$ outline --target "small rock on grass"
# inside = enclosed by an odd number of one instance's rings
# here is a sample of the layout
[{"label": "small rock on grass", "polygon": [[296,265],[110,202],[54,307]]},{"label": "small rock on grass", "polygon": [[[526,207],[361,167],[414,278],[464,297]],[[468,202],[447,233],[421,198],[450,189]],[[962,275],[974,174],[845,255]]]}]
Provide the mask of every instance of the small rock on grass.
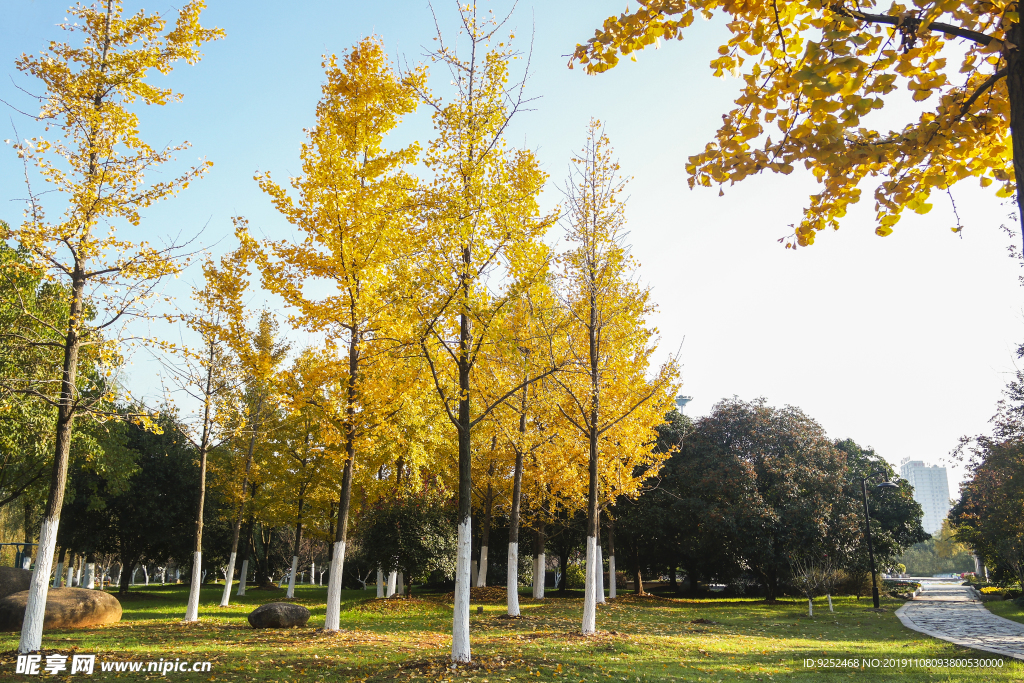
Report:
[{"label": "small rock on grass", "polygon": [[253,628],[280,628],[305,627],[310,617],[310,611],[303,606],[282,602],[271,602],[261,606],[248,615],[248,621]]}]

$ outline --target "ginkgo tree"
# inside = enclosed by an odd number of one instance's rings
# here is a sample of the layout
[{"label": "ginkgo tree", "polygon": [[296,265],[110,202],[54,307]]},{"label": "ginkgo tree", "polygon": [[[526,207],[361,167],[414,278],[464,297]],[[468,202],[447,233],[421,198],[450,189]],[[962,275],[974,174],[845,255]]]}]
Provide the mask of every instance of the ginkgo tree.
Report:
[{"label": "ginkgo tree", "polygon": [[474,385],[480,354],[494,343],[496,324],[504,307],[521,296],[523,290],[547,272],[548,251],[541,239],[555,218],[541,213],[537,201],[546,179],[532,150],[510,148],[505,137],[510,121],[523,105],[525,79],[511,78],[510,63],[520,55],[504,38],[500,24],[478,15],[475,2],[459,6],[464,51],[460,52],[440,35],[431,60],[450,73],[455,92],[449,102],[422,87],[419,95],[432,108],[435,134],[423,158],[432,179],[424,194],[424,247],[412,279],[417,291],[408,304],[415,328],[409,339],[417,343],[427,363],[437,398],[455,431],[458,447],[458,550],[453,618],[452,660],[470,662],[469,607],[474,430],[503,401],[511,398],[523,387],[555,371],[551,366],[524,380],[520,379],[485,403]]},{"label": "ginkgo tree", "polygon": [[[537,466],[549,455],[562,456],[552,446],[560,436],[556,428],[558,386],[550,376],[528,384],[530,378],[543,373],[547,367],[563,365],[564,361],[554,349],[564,316],[551,288],[549,278],[534,282],[520,298],[506,306],[496,328],[495,340],[481,366],[480,392],[484,403],[493,403],[506,388],[518,382],[522,385],[515,396],[500,403],[485,425],[493,431],[493,447],[477,449],[478,453],[489,452],[490,473],[487,484],[490,492],[496,462],[509,503],[509,524],[506,583],[507,593],[507,612],[510,617],[520,616],[519,593],[519,544],[525,478],[534,492],[542,489],[546,467]],[[480,572],[484,571],[485,555],[482,549]],[[564,468],[563,461],[553,465],[553,469]],[[485,517],[490,518],[490,510],[485,508]],[[490,519],[485,519],[485,533]]]},{"label": "ginkgo tree", "polygon": [[[726,15],[730,36],[710,65],[717,76],[732,72],[744,81],[734,109],[723,116],[722,126],[704,151],[688,159],[689,187],[736,182],[765,170],[788,175],[798,163],[811,171],[823,188],[811,200],[786,247],[811,245],[818,231],[838,228],[840,220],[861,197],[861,184],[873,179],[877,235],[889,235],[905,210],[928,213],[934,193],[947,193],[956,182],[975,177],[983,188],[995,184],[997,197],[1016,196],[1019,218],[1024,226],[1024,200],[1016,180],[1024,169],[1024,67],[1020,58],[1024,35],[1017,4],[970,1],[917,0],[911,5],[880,0],[818,2],[767,0],[739,3],[716,0],[638,0],[636,9],[607,19],[591,40],[577,46],[573,58],[594,74],[615,67],[620,54],[629,54],[665,39],[680,39],[697,16]],[[890,130],[872,129],[870,113],[899,108],[905,123]],[[908,116],[910,100],[922,103]],[[896,94],[902,87],[911,97]]]},{"label": "ginkgo tree", "polygon": [[265,288],[277,295],[293,310],[292,325],[325,336],[325,346],[336,356],[321,363],[321,381],[305,384],[313,389],[292,400],[315,403],[336,432],[344,453],[342,481],[329,581],[325,629],[339,630],[340,595],[353,475],[358,450],[374,438],[383,438],[389,415],[400,409],[405,385],[415,375],[414,368],[392,363],[388,354],[398,336],[394,308],[403,295],[412,249],[415,245],[413,191],[417,183],[406,169],[418,158],[418,144],[390,151],[384,144],[386,134],[417,106],[416,89],[423,79],[422,70],[400,75],[390,66],[379,38],[366,38],[343,55],[324,58],[326,78],[315,121],[301,150],[302,174],[290,181],[296,197],[266,174],[257,177],[260,187],[268,194],[279,212],[297,229],[300,239],[258,243],[248,234],[244,221],[239,221],[237,234],[253,251]]},{"label": "ginkgo tree", "polygon": [[577,438],[566,437],[566,447],[586,450],[587,458],[587,519],[585,596],[581,633],[588,635],[596,632],[597,579],[602,575],[598,547],[599,513],[602,503],[619,495],[634,495],[640,482],[634,473],[641,467],[650,467],[645,477],[656,472],[658,459],[668,457],[651,451],[656,434],[654,430],[670,407],[679,384],[677,359],[670,357],[649,377],[652,357],[657,348],[656,330],[646,326],[646,319],[653,311],[649,290],[635,283],[635,265],[624,242],[626,222],[621,194],[625,187],[608,138],[598,121],[591,120],[584,149],[574,156],[565,189],[567,207],[563,222],[569,249],[563,256],[559,291],[568,315],[565,352],[569,360],[553,378],[562,387],[559,413],[577,432]]},{"label": "ginkgo tree", "polygon": [[[87,413],[88,405],[77,384],[78,357],[84,344],[94,343],[102,333],[110,337],[132,316],[141,314],[159,279],[183,267],[180,250],[127,240],[116,233],[117,224],[139,226],[145,208],[178,192],[203,174],[210,164],[206,161],[180,174],[149,185],[144,177],[187,147],[187,143],[162,149],[152,147],[140,137],[138,105],[164,105],[181,97],[167,88],[156,87],[149,79],[154,71],[167,75],[177,61],[198,62],[202,45],[223,36],[222,30],[204,28],[198,20],[205,4],[199,0],[181,6],[169,31],[164,16],[142,12],[125,17],[121,1],[107,0],[96,5],[74,5],[61,30],[82,36],[82,45],[53,41],[40,56],[22,55],[15,64],[19,70],[39,80],[44,90],[38,95],[39,119],[58,134],[54,140],[45,134],[16,144],[15,151],[47,183],[48,191],[29,185],[26,215],[21,224],[2,230],[0,238],[21,244],[48,279],[68,286],[68,320],[58,345],[64,353],[59,388],[46,390],[57,416],[52,477],[40,534],[39,555],[30,590],[19,650],[26,652],[40,649],[47,586],[67,476],[69,451],[75,417]],[[51,220],[46,209],[56,204],[59,196],[66,201],[62,214]]]}]

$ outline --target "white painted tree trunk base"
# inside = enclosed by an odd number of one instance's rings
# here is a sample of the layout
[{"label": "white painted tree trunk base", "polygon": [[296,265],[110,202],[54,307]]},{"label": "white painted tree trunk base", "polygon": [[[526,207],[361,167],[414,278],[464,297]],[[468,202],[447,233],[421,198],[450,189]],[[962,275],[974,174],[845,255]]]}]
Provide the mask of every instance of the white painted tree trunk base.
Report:
[{"label": "white painted tree trunk base", "polygon": [[386,597],[390,598],[394,597],[396,585],[397,575],[397,571],[390,571],[387,577]]},{"label": "white painted tree trunk base", "polygon": [[404,596],[405,592],[404,573],[399,571],[397,575],[396,586],[396,594],[399,596]]},{"label": "white painted tree trunk base", "polygon": [[829,593],[827,596],[829,608],[830,612],[834,612],[831,595]]},{"label": "white painted tree trunk base", "polygon": [[78,568],[76,573],[75,586],[81,587],[82,583],[82,579],[83,561],[80,559]]},{"label": "white painted tree trunk base", "polygon": [[813,617],[813,600],[810,598],[808,598],[808,610],[809,616]]},{"label": "white painted tree trunk base", "polygon": [[67,568],[67,575],[65,583],[65,587],[73,587],[74,573],[74,565],[72,562]]},{"label": "white painted tree trunk base", "polygon": [[197,622],[199,620],[198,609],[198,605],[200,594],[200,587],[203,575],[202,568],[202,552],[193,552],[193,559],[192,577],[191,581],[189,596],[185,617],[183,621],[187,623]]},{"label": "white painted tree trunk base", "polygon": [[488,564],[488,546],[484,545],[481,549],[480,561],[477,570],[475,586],[482,587],[486,586]]},{"label": "white painted tree trunk base", "polygon": [[509,543],[507,559],[507,614],[511,617],[516,617],[520,616],[520,611],[518,589],[518,543]]},{"label": "white painted tree trunk base", "polygon": [[230,552],[229,559],[225,575],[225,585],[219,606],[222,607],[228,607],[230,604],[230,598],[233,582],[233,577],[236,558],[236,552]]},{"label": "white painted tree trunk base", "polygon": [[294,598],[294,592],[298,563],[299,560],[298,556],[293,556],[291,566],[291,568],[286,596],[288,598]]},{"label": "white painted tree trunk base", "polygon": [[471,653],[469,633],[470,611],[471,527],[471,518],[468,517],[458,525],[457,568],[454,601],[451,657],[454,662],[461,663],[467,663],[471,661]]},{"label": "white painted tree trunk base", "polygon": [[337,540],[334,544],[332,558],[330,565],[324,630],[329,631],[340,631],[340,598],[346,542]]},{"label": "white painted tree trunk base", "polygon": [[585,588],[585,596],[581,631],[581,635],[590,635],[596,633],[596,586],[595,577],[597,553],[596,548],[596,536],[587,536],[586,543]]},{"label": "white painted tree trunk base", "polygon": [[95,563],[86,563],[85,570],[84,584],[86,589],[95,589]]},{"label": "white painted tree trunk base", "polygon": [[21,654],[40,650],[47,596],[59,521],[59,517],[45,518],[41,525],[36,563],[30,582],[29,592],[18,649]]},{"label": "white painted tree trunk base", "polygon": [[609,557],[609,598],[612,599],[616,598],[616,586],[615,563],[615,557],[613,553]]},{"label": "white painted tree trunk base", "polygon": [[63,576],[63,563],[59,561],[56,565],[56,569],[54,575],[52,586],[54,588],[60,588]]},{"label": "white painted tree trunk base", "polygon": [[542,552],[536,556],[535,565],[533,593],[533,597],[537,599],[544,599],[546,575],[546,554]]},{"label": "white painted tree trunk base", "polygon": [[384,577],[382,569],[378,568],[376,578],[377,598],[383,598],[386,596],[384,582]]},{"label": "white painted tree trunk base", "polygon": [[310,574],[310,579],[309,584],[314,585],[316,584],[315,563],[311,563],[310,568],[311,569]]},{"label": "white painted tree trunk base", "polygon": [[603,551],[602,546],[598,545],[596,546],[597,554],[597,558],[595,582],[596,586],[596,601],[599,605],[605,603],[603,576]]},{"label": "white painted tree trunk base", "polygon": [[242,561],[242,565],[240,571],[240,577],[239,586],[236,597],[245,597],[246,583],[248,567],[248,559]]}]

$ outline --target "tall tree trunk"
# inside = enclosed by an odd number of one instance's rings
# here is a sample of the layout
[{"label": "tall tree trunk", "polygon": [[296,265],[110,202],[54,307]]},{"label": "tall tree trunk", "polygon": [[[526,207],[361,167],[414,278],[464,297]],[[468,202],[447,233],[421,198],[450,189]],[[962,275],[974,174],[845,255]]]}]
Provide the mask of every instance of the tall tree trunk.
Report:
[{"label": "tall tree trunk", "polygon": [[129,558],[124,558],[120,567],[118,583],[118,596],[125,597],[128,592],[131,581],[131,574],[138,559],[137,557],[131,557]]},{"label": "tall tree trunk", "polygon": [[[273,578],[271,570],[270,561],[271,546],[272,546],[274,534],[274,527],[264,528],[261,523],[261,537],[263,552],[262,565],[264,573],[259,585],[269,585],[273,583]],[[265,534],[266,538],[263,538]]]},{"label": "tall tree trunk", "polygon": [[[1013,22],[1006,33],[1006,39],[1016,47],[1004,51],[1007,61],[1007,85],[1010,110],[1010,125],[1014,171],[1016,179],[1024,179],[1024,61],[1021,54],[1021,48],[1024,44],[1024,24]],[[1022,229],[1022,238],[1024,238],[1024,181],[1018,180],[1016,194],[1018,219]]]},{"label": "tall tree trunk", "polygon": [[[34,538],[34,530],[36,523],[34,519],[34,510],[35,506],[30,498],[26,496],[23,501],[24,548],[22,555],[22,560],[20,568],[27,569],[31,567],[31,560],[33,553],[31,544]],[[28,561],[27,565],[25,562],[26,558]]]},{"label": "tall tree trunk", "polygon": [[[77,411],[77,365],[81,343],[80,328],[85,316],[84,303],[85,273],[81,263],[76,259],[72,280],[68,326],[64,342],[64,354],[55,435],[54,457],[47,502],[41,524],[36,564],[31,580],[18,649],[22,654],[40,649],[49,579],[65,492],[74,419]],[[91,159],[90,176],[94,173],[95,159]]]},{"label": "tall tree trunk", "polygon": [[54,573],[54,580],[52,586],[54,588],[60,588],[62,584],[62,572],[66,557],[67,551],[67,547],[61,547],[59,554],[55,572]]},{"label": "tall tree trunk", "polygon": [[[244,518],[247,488],[253,460],[255,443],[261,415],[264,398],[262,392],[257,400],[257,404],[253,419],[253,428],[249,442],[241,490],[241,498],[233,530],[233,537],[225,580],[225,585],[220,604],[221,608],[229,606],[236,558],[239,543],[241,526]],[[239,594],[244,596],[244,590]]]},{"label": "tall tree trunk", "polygon": [[599,357],[597,307],[595,285],[591,282],[590,303],[590,317],[588,326],[589,346],[591,404],[587,427],[589,431],[588,496],[588,512],[586,546],[585,593],[581,631],[584,636],[596,633],[596,587],[595,576],[597,556],[597,533],[599,506],[598,496],[599,492],[598,470],[599,466],[599,400],[600,396],[599,373]]},{"label": "tall tree trunk", "polygon": [[645,595],[642,578],[639,559],[635,558],[633,559],[632,566],[634,577],[634,593],[637,595]]},{"label": "tall tree trunk", "polygon": [[304,497],[300,495],[298,502],[298,507],[295,537],[288,588],[286,598],[293,598],[299,558],[299,553],[303,526],[302,519]]},{"label": "tall tree trunk", "polygon": [[567,583],[568,555],[569,551],[563,546],[559,551],[559,565],[561,574],[558,589],[562,592],[567,591]]},{"label": "tall tree trunk", "polygon": [[614,529],[614,516],[608,515],[608,530],[609,560],[609,598],[612,599],[616,598],[616,592],[617,588],[615,560]]},{"label": "tall tree trunk", "polygon": [[539,522],[535,535],[534,558],[534,575],[533,596],[536,600],[544,598],[544,592],[546,577],[546,566],[545,545],[546,541],[545,530],[545,523]]},{"label": "tall tree trunk", "polygon": [[[254,516],[250,516],[247,527],[243,549],[242,562],[240,570],[238,593],[236,597],[244,597],[246,593],[246,587],[249,565],[250,550],[252,542],[254,523],[255,521]],[[255,492],[255,484],[252,488],[253,495]]]},{"label": "tall tree trunk", "polygon": [[509,539],[507,561],[507,616],[519,617],[520,613],[518,587],[518,554],[520,523],[521,489],[523,466],[523,448],[525,444],[527,396],[527,389],[524,385],[522,392],[519,426],[520,445],[516,449],[516,457],[513,480],[512,507],[510,517]]},{"label": "tall tree trunk", "polygon": [[212,420],[214,388],[214,363],[216,355],[216,346],[214,341],[209,341],[204,396],[203,426],[199,449],[200,464],[199,483],[193,557],[192,580],[184,622],[189,623],[199,621],[198,608],[202,578],[202,540],[205,497],[207,458],[213,427]]},{"label": "tall tree trunk", "polygon": [[343,568],[347,537],[347,526],[350,507],[356,436],[355,423],[356,386],[359,370],[359,330],[356,326],[351,332],[349,347],[349,372],[348,376],[345,435],[345,453],[346,457],[343,469],[342,486],[339,498],[337,523],[331,554],[324,630],[335,631],[340,630],[340,596],[343,577]]},{"label": "tall tree trunk", "polygon": [[471,389],[470,384],[471,370],[470,355],[473,341],[469,308],[472,256],[471,248],[467,245],[463,249],[463,265],[461,287],[462,300],[459,317],[460,325],[458,364],[459,397],[458,406],[459,488],[457,564],[453,619],[452,660],[459,663],[468,663],[471,659],[469,632],[471,538],[472,492],[471,411]]},{"label": "tall tree trunk", "polygon": [[489,468],[489,475],[485,499],[484,519],[481,534],[481,541],[480,558],[476,581],[476,586],[481,587],[486,586],[488,563],[488,552],[490,529],[492,522],[493,498],[493,489],[491,478],[494,472],[494,462],[492,461]]},{"label": "tall tree trunk", "polygon": [[595,567],[596,571],[594,578],[595,584],[595,598],[597,604],[605,604],[604,586],[603,575],[604,577],[603,562],[603,555],[601,543],[600,528],[600,508],[598,514],[596,552],[597,554]]}]

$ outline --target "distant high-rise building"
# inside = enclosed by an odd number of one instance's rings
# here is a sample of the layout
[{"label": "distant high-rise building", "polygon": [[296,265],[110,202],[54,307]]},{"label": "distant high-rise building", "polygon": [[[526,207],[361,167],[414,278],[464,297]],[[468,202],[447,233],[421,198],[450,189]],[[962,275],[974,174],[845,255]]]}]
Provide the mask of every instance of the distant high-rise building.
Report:
[{"label": "distant high-rise building", "polygon": [[907,458],[901,462],[900,475],[911,484],[914,490],[913,497],[922,506],[923,512],[922,526],[927,533],[934,535],[939,531],[950,509],[950,500],[946,469],[937,465],[927,466],[923,461],[911,460]]}]

